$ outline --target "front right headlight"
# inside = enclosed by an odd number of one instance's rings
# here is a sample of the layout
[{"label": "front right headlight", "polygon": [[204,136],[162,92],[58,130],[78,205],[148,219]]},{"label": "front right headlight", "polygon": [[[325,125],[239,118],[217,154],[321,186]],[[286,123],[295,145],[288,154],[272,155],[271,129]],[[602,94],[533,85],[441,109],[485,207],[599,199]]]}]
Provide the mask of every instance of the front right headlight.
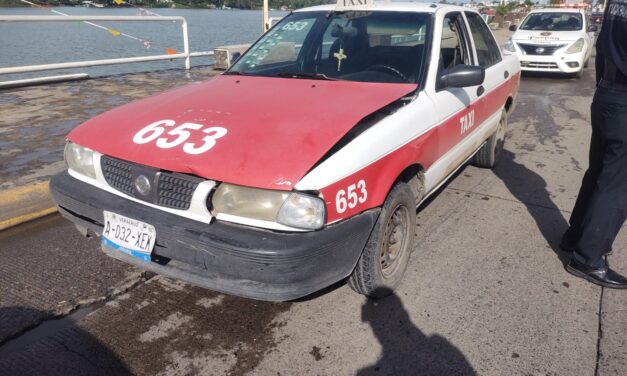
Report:
[{"label": "front right headlight", "polygon": [[507,52],[514,53],[516,52],[516,50],[513,42],[511,38],[509,38],[505,43],[503,46],[503,50]]},{"label": "front right headlight", "polygon": [[90,149],[86,148],[74,143],[68,141],[65,146],[64,153],[64,158],[69,169],[86,176],[95,179],[96,175],[94,163],[94,152]]},{"label": "front right headlight", "polygon": [[310,230],[320,229],[325,223],[325,205],[322,199],[315,196],[299,192],[269,190],[246,187],[223,183],[217,188],[212,197],[213,214],[220,214],[278,223],[287,226]]}]

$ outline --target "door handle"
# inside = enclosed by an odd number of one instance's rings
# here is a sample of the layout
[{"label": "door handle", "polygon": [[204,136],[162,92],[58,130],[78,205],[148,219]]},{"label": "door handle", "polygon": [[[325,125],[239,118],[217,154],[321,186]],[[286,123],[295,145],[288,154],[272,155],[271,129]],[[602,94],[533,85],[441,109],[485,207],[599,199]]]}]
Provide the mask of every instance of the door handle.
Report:
[{"label": "door handle", "polygon": [[481,96],[485,91],[485,89],[482,85],[477,88],[477,96]]},{"label": "door handle", "polygon": [[506,80],[509,76],[509,72],[506,70],[504,73],[504,77]]}]

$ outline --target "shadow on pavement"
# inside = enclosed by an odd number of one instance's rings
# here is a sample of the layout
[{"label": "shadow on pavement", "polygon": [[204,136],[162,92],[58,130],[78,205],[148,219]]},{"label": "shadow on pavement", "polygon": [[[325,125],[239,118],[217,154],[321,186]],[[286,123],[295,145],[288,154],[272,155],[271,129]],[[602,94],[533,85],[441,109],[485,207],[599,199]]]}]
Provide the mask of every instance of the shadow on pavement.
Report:
[{"label": "shadow on pavement", "polygon": [[398,296],[393,293],[389,296],[379,300],[368,300],[362,307],[362,320],[370,325],[382,347],[382,353],[376,364],[358,371],[357,375],[361,376],[372,375],[423,375],[428,376],[477,375],[474,370],[460,350],[443,337],[436,335],[426,336],[420,329],[413,325]]},{"label": "shadow on pavement", "polygon": [[555,79],[559,80],[570,79],[577,80],[575,74],[567,73],[542,72],[534,71],[522,71],[522,78],[532,78],[551,79]]},{"label": "shadow on pavement", "polygon": [[538,228],[550,247],[555,253],[564,266],[569,262],[570,258],[569,254],[560,250],[559,245],[562,235],[568,227],[568,223],[557,206],[552,200],[545,181],[540,175],[523,165],[515,161],[515,156],[511,151],[503,150],[499,164],[493,170],[494,174],[501,179],[512,194],[516,199],[525,205],[527,210],[534,220]]},{"label": "shadow on pavement", "polygon": [[[56,320],[50,320],[20,335],[16,334],[15,338],[0,342],[0,375],[131,375],[130,371],[121,359],[112,351],[89,333],[77,326],[70,318],[66,317]],[[8,325],[15,317],[25,315],[31,317],[51,317],[50,313],[34,309],[22,307],[0,307],[0,326]]]}]

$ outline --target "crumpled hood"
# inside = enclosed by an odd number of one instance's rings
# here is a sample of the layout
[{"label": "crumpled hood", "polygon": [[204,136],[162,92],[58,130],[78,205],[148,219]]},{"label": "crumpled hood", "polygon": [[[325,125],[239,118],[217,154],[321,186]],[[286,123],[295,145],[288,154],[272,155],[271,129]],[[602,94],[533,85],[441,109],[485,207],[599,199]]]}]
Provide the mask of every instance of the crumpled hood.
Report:
[{"label": "crumpled hood", "polygon": [[[332,146],[358,122],[366,116],[416,89],[416,84],[388,84],[222,75],[205,82],[190,85],[130,103],[99,115],[73,130],[67,137],[71,141],[107,155],[145,165],[178,172],[194,174],[208,179],[261,188],[290,190]],[[171,120],[160,137],[168,142],[178,139],[176,134],[166,134],[186,122],[203,125],[200,130],[186,129],[191,134],[182,144],[167,148],[157,147],[157,139],[141,144],[134,142],[138,132],[153,122]],[[197,146],[204,145],[207,134],[201,131],[211,127],[226,128],[226,134],[215,140],[215,145],[205,152],[191,155],[183,149],[186,142]],[[145,132],[143,138],[149,138],[150,132]]]},{"label": "crumpled hood", "polygon": [[557,31],[549,32],[537,30],[522,30],[518,29],[512,37],[513,42],[540,44],[557,44],[561,43],[574,42],[583,37],[582,31]]}]

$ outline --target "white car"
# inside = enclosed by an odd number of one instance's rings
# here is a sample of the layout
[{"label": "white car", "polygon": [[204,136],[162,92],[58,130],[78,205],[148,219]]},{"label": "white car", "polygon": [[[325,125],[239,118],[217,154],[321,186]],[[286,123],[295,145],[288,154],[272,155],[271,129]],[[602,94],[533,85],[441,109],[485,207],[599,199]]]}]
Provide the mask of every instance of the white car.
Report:
[{"label": "white car", "polygon": [[497,163],[505,141],[507,116],[513,110],[521,74],[516,56],[504,56],[485,22],[477,12],[458,6],[410,3],[357,3],[347,0],[345,4],[319,6],[292,12],[266,33],[223,74],[212,79],[127,104],[89,120],[69,133],[65,156],[69,169],[52,178],[51,190],[60,212],[82,230],[101,235],[103,250],[111,256],[146,269],[226,293],[267,300],[288,300],[301,297],[347,278],[353,290],[371,296],[385,296],[400,282],[415,244],[416,208],[469,161],[488,169]]},{"label": "white car", "polygon": [[521,70],[526,71],[557,72],[574,74],[578,77],[582,76],[584,67],[587,67],[594,43],[593,36],[597,28],[596,25],[590,25],[584,10],[580,9],[554,8],[545,8],[530,12],[521,23],[520,26],[512,25],[509,30],[516,31],[503,47],[504,53],[517,54],[520,60]]}]

